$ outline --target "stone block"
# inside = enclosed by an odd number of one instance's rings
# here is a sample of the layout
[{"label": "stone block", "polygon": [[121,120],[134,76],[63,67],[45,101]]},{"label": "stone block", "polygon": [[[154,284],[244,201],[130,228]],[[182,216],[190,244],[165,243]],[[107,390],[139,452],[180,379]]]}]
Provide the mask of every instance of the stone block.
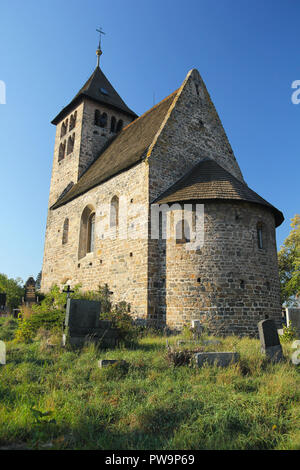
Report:
[{"label": "stone block", "polygon": [[291,326],[296,330],[296,334],[299,339],[300,337],[300,308],[287,308],[286,311],[287,326],[293,325]]},{"label": "stone block", "polygon": [[279,338],[277,328],[275,322],[271,319],[266,319],[258,322],[258,328],[262,354],[265,354],[268,358],[274,362],[278,362],[284,359],[282,349]]},{"label": "stone block", "polygon": [[98,361],[98,367],[101,368],[107,367],[111,365],[117,364],[117,363],[126,365],[127,363],[124,361],[116,360],[102,359]]},{"label": "stone block", "polygon": [[239,359],[239,354],[235,352],[203,352],[199,353],[195,354],[196,363],[198,367],[201,367],[206,363],[210,365],[216,365],[222,367],[226,367],[233,363],[237,363]]}]

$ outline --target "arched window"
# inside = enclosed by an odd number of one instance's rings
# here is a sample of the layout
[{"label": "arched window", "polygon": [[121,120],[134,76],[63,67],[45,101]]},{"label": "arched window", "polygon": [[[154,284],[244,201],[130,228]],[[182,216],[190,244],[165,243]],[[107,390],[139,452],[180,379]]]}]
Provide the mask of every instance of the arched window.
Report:
[{"label": "arched window", "polygon": [[116,196],[114,196],[111,201],[110,208],[110,227],[118,227],[119,219],[119,198]]},{"label": "arched window", "polygon": [[94,212],[89,216],[88,223],[88,232],[87,249],[87,253],[93,252],[94,250],[94,243],[95,225],[95,212]]},{"label": "arched window", "polygon": [[59,147],[58,161],[61,161],[65,156],[65,152],[66,142],[62,143],[61,143]]},{"label": "arched window", "polygon": [[257,240],[258,248],[261,249],[265,249],[266,247],[266,234],[265,230],[264,225],[262,222],[258,222],[257,225]]},{"label": "arched window", "polygon": [[120,119],[117,124],[116,132],[120,132],[122,130],[123,126],[123,120]]},{"label": "arched window", "polygon": [[70,131],[75,128],[76,124],[77,112],[76,110],[72,116],[71,114],[70,120],[69,131]]},{"label": "arched window", "polygon": [[101,114],[99,110],[97,109],[95,110],[94,119],[94,123],[96,126],[100,126]]},{"label": "arched window", "polygon": [[183,220],[178,221],[176,225],[176,230],[175,234],[176,238],[176,243],[178,244],[182,243],[186,243],[190,242],[190,227],[188,221],[184,220],[186,219],[181,219]]},{"label": "arched window", "polygon": [[100,122],[100,127],[105,128],[107,125],[107,115],[105,112],[101,115]]},{"label": "arched window", "polygon": [[110,131],[111,133],[115,132],[116,126],[116,118],[113,116],[111,119],[111,124]]},{"label": "arched window", "polygon": [[62,123],[61,130],[61,134],[60,136],[61,138],[66,134],[67,130],[68,122],[68,118],[66,121]]},{"label": "arched window", "polygon": [[80,227],[79,242],[78,255],[78,259],[85,257],[87,253],[93,252],[95,244],[95,208],[91,205],[87,205],[83,211],[81,216]]},{"label": "arched window", "polygon": [[68,155],[73,152],[74,147],[75,135],[74,133],[71,138],[71,136],[70,135],[68,139],[67,154]]},{"label": "arched window", "polygon": [[63,229],[62,242],[63,246],[65,244],[67,244],[68,240],[69,223],[69,219],[67,218],[66,218],[63,225]]}]

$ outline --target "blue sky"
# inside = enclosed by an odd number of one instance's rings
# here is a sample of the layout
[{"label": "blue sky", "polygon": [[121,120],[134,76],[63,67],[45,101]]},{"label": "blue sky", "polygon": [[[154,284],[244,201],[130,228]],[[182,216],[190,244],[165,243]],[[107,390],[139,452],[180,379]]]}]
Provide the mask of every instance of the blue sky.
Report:
[{"label": "blue sky", "polygon": [[95,30],[100,24],[104,30],[102,65],[105,74],[130,108],[141,114],[153,105],[153,95],[157,102],[179,87],[190,68],[197,68],[202,76],[219,114],[247,184],[284,213],[286,221],[277,230],[278,248],[289,233],[291,217],[300,212],[299,183],[300,166],[299,149],[300,123],[300,105],[291,104],[292,82],[300,79],[299,28],[300,4],[298,0],[155,0],[115,0],[111,2],[99,0],[38,0],[2,0],[0,8],[0,80],[6,83],[6,104],[0,104],[0,215],[1,219],[0,242],[0,271],[11,277],[20,276],[25,281],[31,274],[35,277],[41,269],[55,131],[50,121],[73,97],[95,68],[96,62],[95,50],[98,38]]}]

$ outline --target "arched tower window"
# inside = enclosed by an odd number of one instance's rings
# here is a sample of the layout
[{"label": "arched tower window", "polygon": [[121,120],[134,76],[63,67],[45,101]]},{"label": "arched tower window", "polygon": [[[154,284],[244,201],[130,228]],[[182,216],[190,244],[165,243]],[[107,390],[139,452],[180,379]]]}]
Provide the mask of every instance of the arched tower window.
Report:
[{"label": "arched tower window", "polygon": [[76,124],[77,112],[76,110],[72,116],[71,114],[70,120],[69,131],[70,131],[75,128]]},{"label": "arched tower window", "polygon": [[64,137],[67,131],[68,122],[68,118],[66,121],[62,123],[61,128],[61,133],[60,138]]},{"label": "arched tower window", "polygon": [[111,201],[110,208],[110,226],[111,228],[116,227],[118,227],[119,219],[119,198],[116,196],[114,196]]},{"label": "arched tower window", "polygon": [[189,243],[190,241],[190,227],[188,221],[184,219],[177,221],[175,233],[176,239],[176,244],[185,243]]},{"label": "arched tower window", "polygon": [[79,259],[83,258],[88,253],[93,252],[95,244],[95,210],[93,206],[89,204],[83,211],[81,216],[79,241],[78,256]]},{"label": "arched tower window", "polygon": [[100,120],[100,127],[104,128],[107,127],[107,115],[104,111],[104,113],[102,113]]},{"label": "arched tower window", "polygon": [[89,216],[88,223],[88,232],[87,249],[87,253],[93,252],[94,250],[94,243],[95,225],[95,212],[94,212]]},{"label": "arched tower window", "polygon": [[100,126],[101,114],[99,110],[97,109],[95,110],[94,119],[94,123],[96,126]]},{"label": "arched tower window", "polygon": [[116,126],[116,118],[113,116],[111,119],[111,124],[110,131],[111,133],[115,132]]},{"label": "arched tower window", "polygon": [[61,143],[59,147],[58,161],[61,161],[65,156],[65,152],[66,142],[62,143]]},{"label": "arched tower window", "polygon": [[68,139],[67,154],[68,155],[73,152],[75,139],[75,134],[73,134],[72,137],[70,135]]},{"label": "arched tower window", "polygon": [[120,132],[122,130],[123,126],[123,120],[120,119],[117,124],[116,132]]},{"label": "arched tower window", "polygon": [[69,220],[70,219],[66,218],[63,225],[63,229],[62,242],[63,246],[65,244],[67,244],[68,240],[69,224]]}]

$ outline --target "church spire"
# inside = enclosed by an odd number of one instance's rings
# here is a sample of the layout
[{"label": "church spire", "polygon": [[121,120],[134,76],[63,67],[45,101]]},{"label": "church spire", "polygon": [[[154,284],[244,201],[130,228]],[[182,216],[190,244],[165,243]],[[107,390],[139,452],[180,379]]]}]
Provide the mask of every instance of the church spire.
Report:
[{"label": "church spire", "polygon": [[104,31],[103,33],[101,26],[100,28],[95,30],[98,32],[99,32],[99,40],[98,49],[96,50],[97,60],[97,67],[100,67],[100,56],[102,55],[101,42],[101,35],[106,33]]}]

